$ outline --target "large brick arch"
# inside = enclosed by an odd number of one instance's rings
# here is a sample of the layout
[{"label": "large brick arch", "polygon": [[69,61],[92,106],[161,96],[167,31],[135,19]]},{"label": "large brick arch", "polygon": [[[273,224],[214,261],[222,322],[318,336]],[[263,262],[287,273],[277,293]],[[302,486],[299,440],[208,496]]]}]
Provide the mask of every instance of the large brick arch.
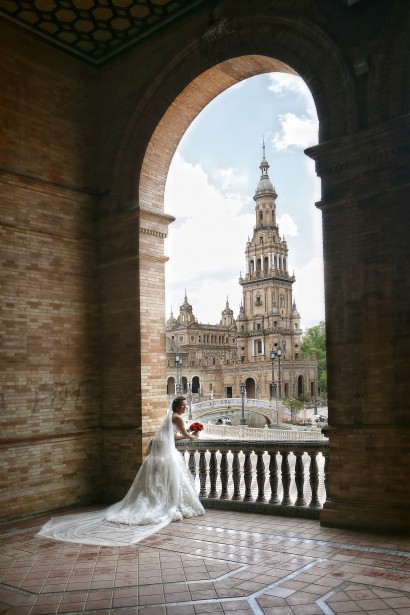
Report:
[{"label": "large brick arch", "polygon": [[[356,101],[354,88],[342,56],[327,34],[308,22],[295,19],[252,15],[233,22],[227,27],[222,19],[208,29],[204,34],[184,47],[167,65],[152,83],[130,118],[118,155],[112,197],[116,209],[134,213],[139,229],[138,238],[138,296],[134,297],[139,307],[138,320],[141,389],[139,393],[143,431],[163,405],[159,391],[164,391],[165,373],[165,337],[160,326],[165,312],[165,260],[163,256],[163,244],[170,218],[163,215],[164,190],[170,162],[180,140],[192,121],[211,100],[226,89],[242,80],[255,75],[274,71],[296,73],[303,77],[311,90],[317,106],[320,124],[320,139],[326,139],[354,132],[356,125]],[[153,325],[158,329],[156,337],[146,332],[152,330]]]},{"label": "large brick arch", "polygon": [[[310,88],[317,107],[320,124],[320,138],[324,140],[355,132],[357,121],[355,89],[347,66],[341,53],[328,35],[307,20],[252,14],[226,23],[222,17],[199,37],[191,41],[173,57],[151,83],[132,113],[118,153],[111,196],[115,210],[134,213],[133,221],[138,222],[139,232],[135,248],[138,252],[138,292],[134,297],[138,307],[139,349],[135,349],[140,359],[140,400],[142,425],[148,425],[163,405],[160,392],[164,390],[165,374],[165,334],[162,334],[161,324],[165,310],[165,288],[163,246],[167,226],[172,219],[163,215],[164,190],[170,162],[180,140],[192,121],[211,100],[231,86],[254,75],[275,71],[300,74]],[[147,333],[153,326],[158,328],[157,337]],[[131,284],[135,283],[135,273]]]},{"label": "large brick arch", "polygon": [[295,19],[252,15],[233,21],[226,27],[223,20],[210,27],[204,35],[190,44],[173,59],[145,94],[144,98],[136,107],[130,120],[117,159],[113,196],[120,206],[137,201],[140,207],[161,211],[165,184],[170,162],[182,135],[201,110],[214,98],[228,88],[242,80],[258,74],[274,71],[296,73],[304,79],[311,91],[316,104],[320,125],[320,142],[354,132],[357,124],[356,97],[352,76],[344,58],[329,36],[312,23]]},{"label": "large brick arch", "polygon": [[[259,3],[238,2],[239,10],[228,0],[216,21],[197,37],[193,36],[155,77],[130,115],[118,153],[111,193],[116,210],[128,212],[139,240],[131,248],[135,257],[132,283],[136,282],[132,305],[136,313],[133,352],[139,361],[129,369],[140,407],[142,441],[147,440],[165,400],[165,335],[162,331],[165,290],[163,244],[170,218],[163,215],[163,197],[170,161],[185,130],[206,104],[225,89],[247,77],[276,70],[297,73],[305,80],[314,98],[320,123],[319,145],[306,152],[314,159],[322,184],[321,208],[323,213],[327,339],[328,349],[330,448],[332,499],[326,502],[320,518],[325,524],[394,529],[407,527],[408,495],[404,495],[405,467],[400,468],[384,453],[398,446],[408,451],[407,431],[396,428],[408,421],[401,400],[409,398],[405,356],[408,326],[403,317],[409,307],[405,297],[408,243],[407,213],[408,175],[408,82],[397,67],[390,76],[385,68],[405,50],[405,31],[396,15],[389,15],[394,25],[385,24],[377,34],[366,32],[368,44],[363,57],[345,43],[346,30],[333,39],[334,29],[319,10],[313,23],[305,13],[302,19],[285,12],[284,3],[274,3],[281,15]],[[377,82],[380,69],[391,86],[392,96]],[[399,53],[392,42],[397,31]],[[380,364],[387,376],[380,382]],[[364,444],[377,441],[377,450]],[[354,23],[350,13],[344,27]],[[385,485],[391,486],[387,500]],[[377,40],[381,51],[374,52]]]}]

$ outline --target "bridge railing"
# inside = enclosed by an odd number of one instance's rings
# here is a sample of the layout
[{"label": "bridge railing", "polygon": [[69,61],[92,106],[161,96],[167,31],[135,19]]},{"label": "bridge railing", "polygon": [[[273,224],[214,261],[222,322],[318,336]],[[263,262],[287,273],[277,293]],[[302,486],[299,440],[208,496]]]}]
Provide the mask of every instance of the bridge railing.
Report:
[{"label": "bridge railing", "polygon": [[204,431],[200,434],[220,437],[223,438],[229,438],[251,440],[261,440],[300,441],[308,441],[327,440],[318,428],[308,429],[297,428],[291,429],[271,429],[266,426],[262,428],[256,428],[240,425],[236,426],[215,424],[209,422],[204,424]]},{"label": "bridge railing", "polygon": [[[195,403],[192,404],[192,413],[201,412],[208,409],[214,409],[232,407],[242,407],[242,397],[238,398],[229,398],[209,400]],[[281,402],[274,402],[265,400],[245,398],[244,401],[244,407],[250,407],[264,409],[272,411],[275,410],[282,405]]]},{"label": "bridge railing", "polygon": [[328,450],[328,440],[307,441],[251,440],[218,440],[206,439],[205,435],[197,440],[180,440],[175,444],[181,452],[197,484],[199,495],[205,507],[313,518],[319,518],[320,510],[329,494],[325,492],[329,477]]}]

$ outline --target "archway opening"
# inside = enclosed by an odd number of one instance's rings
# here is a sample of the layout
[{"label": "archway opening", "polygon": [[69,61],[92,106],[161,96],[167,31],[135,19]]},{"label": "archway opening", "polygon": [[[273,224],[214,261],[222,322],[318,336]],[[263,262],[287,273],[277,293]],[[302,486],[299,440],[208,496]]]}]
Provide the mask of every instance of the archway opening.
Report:
[{"label": "archway opening", "polygon": [[[252,156],[240,155],[238,159],[242,165],[236,173],[230,168],[222,168],[223,161],[228,164],[233,160],[219,153],[220,143],[225,141],[223,134],[217,143],[209,143],[206,135],[215,133],[213,105],[219,97],[198,115],[181,141],[172,160],[165,196],[165,207],[178,218],[170,230],[171,241],[167,242],[167,252],[172,259],[167,265],[167,316],[175,311],[175,305],[180,305],[181,314],[175,314],[183,326],[185,320],[187,305],[193,310],[192,321],[215,324],[227,322],[223,310],[226,296],[233,298],[233,319],[237,320],[242,297],[237,273],[245,263],[241,262],[246,238],[254,227],[255,205],[252,198],[258,178],[258,166],[268,142],[272,159],[272,178],[276,192],[281,192],[283,203],[264,213],[257,211],[256,226],[277,222],[292,251],[288,260],[294,265],[295,259],[300,288],[298,300],[310,302],[309,310],[321,308],[312,321],[312,312],[307,315],[307,327],[319,323],[324,317],[321,214],[313,205],[319,197],[319,183],[315,175],[312,163],[305,156],[303,148],[317,140],[317,117],[313,111],[313,99],[300,78],[288,73],[269,73],[248,79],[238,90],[238,95],[251,81],[251,91],[256,87],[264,88],[255,82],[260,78],[264,80],[264,87],[286,91],[289,100],[298,99],[292,112],[278,117],[277,130],[269,132],[261,139],[262,127],[250,129],[244,151],[252,150]],[[205,366],[233,366],[241,360],[240,354],[213,352],[204,346],[198,350],[196,337],[187,331],[185,343],[189,353],[189,340],[193,341],[189,362],[191,368],[204,370]],[[260,276],[267,275],[274,266],[280,275],[287,274],[288,256],[264,255],[249,262],[249,272]],[[266,326],[261,318],[256,327],[260,332],[259,340],[253,340],[252,355],[269,362],[269,346],[262,337]],[[208,392],[208,396],[223,397],[227,390],[233,391],[235,384],[233,378],[222,387],[215,382]],[[239,177],[252,177],[242,189],[242,196],[232,195],[232,189]],[[298,96],[304,97],[304,109],[309,104],[310,113],[303,122],[295,112],[300,102]],[[256,389],[252,397],[265,398],[269,389],[266,383]],[[258,291],[254,304],[262,309],[267,305],[267,298]],[[233,214],[228,223],[222,212],[222,202]],[[214,342],[218,335],[203,332],[202,345],[209,339]],[[279,316],[284,317],[284,298],[279,296],[272,301],[282,301]],[[293,173],[289,171],[289,157],[297,160]],[[295,122],[298,128],[295,134],[290,134],[288,125]],[[226,125],[226,112],[219,117],[219,124]],[[190,162],[183,156],[190,152],[195,156]],[[202,380],[209,380],[213,375],[202,373]],[[310,131],[302,137],[299,131],[308,127]],[[289,346],[288,357],[299,358],[292,351]],[[298,334],[299,322],[290,327]],[[264,248],[264,238],[260,236],[258,244]],[[301,182],[302,168],[307,181]],[[186,139],[192,144],[183,150]],[[233,151],[239,151],[238,143],[234,143]],[[200,119],[205,127],[197,129]],[[297,390],[297,382],[293,381],[292,389]],[[306,190],[306,182],[312,181],[310,188]],[[300,193],[291,193],[296,185]],[[212,178],[213,165],[218,169]],[[212,308],[214,314],[209,316],[208,308]],[[303,317],[305,309],[298,307]],[[282,343],[278,337],[274,345]],[[273,326],[279,327],[276,319]],[[257,109],[257,101],[252,110]]]}]

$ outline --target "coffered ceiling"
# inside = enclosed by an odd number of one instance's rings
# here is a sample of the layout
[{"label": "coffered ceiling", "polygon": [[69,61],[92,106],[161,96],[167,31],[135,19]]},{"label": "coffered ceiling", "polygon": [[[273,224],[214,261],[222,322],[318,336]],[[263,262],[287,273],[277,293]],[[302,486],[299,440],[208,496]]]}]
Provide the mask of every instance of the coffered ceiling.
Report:
[{"label": "coffered ceiling", "polygon": [[202,4],[207,0],[34,0],[28,1],[0,0],[0,19],[4,19],[57,46],[91,64],[98,65],[105,63],[130,47],[135,45]]}]

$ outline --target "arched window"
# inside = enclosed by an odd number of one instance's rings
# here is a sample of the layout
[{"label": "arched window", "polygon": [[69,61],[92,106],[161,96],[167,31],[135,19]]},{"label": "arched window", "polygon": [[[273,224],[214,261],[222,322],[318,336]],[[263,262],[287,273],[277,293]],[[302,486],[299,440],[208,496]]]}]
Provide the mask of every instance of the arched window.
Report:
[{"label": "arched window", "polygon": [[194,376],[192,379],[192,393],[198,393],[199,391],[199,378],[198,376]]},{"label": "arched window", "polygon": [[304,379],[302,375],[299,375],[297,380],[298,396],[303,395],[304,393]]}]

